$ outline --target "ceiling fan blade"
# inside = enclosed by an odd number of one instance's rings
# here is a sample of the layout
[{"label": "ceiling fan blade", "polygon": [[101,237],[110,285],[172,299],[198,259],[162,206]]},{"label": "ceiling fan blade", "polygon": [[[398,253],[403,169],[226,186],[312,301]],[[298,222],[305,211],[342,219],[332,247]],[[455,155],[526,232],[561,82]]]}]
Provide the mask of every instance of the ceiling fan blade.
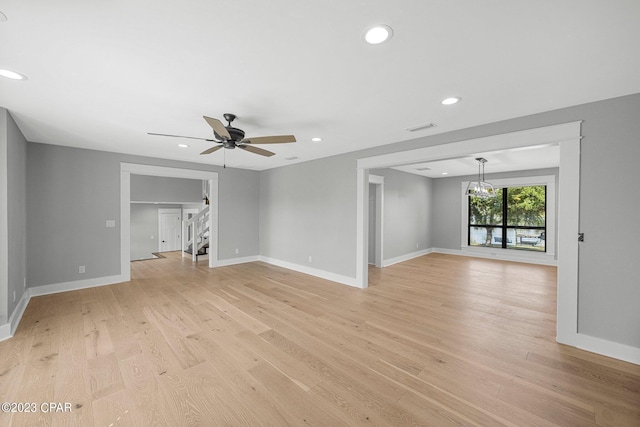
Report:
[{"label": "ceiling fan blade", "polygon": [[269,157],[273,156],[275,153],[256,147],[250,146],[241,145],[237,145],[237,147],[250,152],[264,156]]},{"label": "ceiling fan blade", "polygon": [[296,142],[295,136],[291,135],[279,135],[277,136],[253,137],[242,140],[241,143],[252,144],[262,144],[283,143],[289,143]]},{"label": "ceiling fan blade", "polygon": [[208,149],[200,153],[201,155],[210,154],[224,147],[221,145],[217,146],[215,146]]},{"label": "ceiling fan blade", "polygon": [[213,129],[218,135],[230,141],[231,137],[231,136],[225,127],[224,124],[217,119],[208,117],[206,116],[202,116],[205,120]]},{"label": "ceiling fan blade", "polygon": [[213,139],[209,139],[196,137],[185,136],[168,134],[153,133],[149,132],[146,134],[154,136],[160,136],[175,137],[192,139],[209,141],[212,142],[218,142]]}]

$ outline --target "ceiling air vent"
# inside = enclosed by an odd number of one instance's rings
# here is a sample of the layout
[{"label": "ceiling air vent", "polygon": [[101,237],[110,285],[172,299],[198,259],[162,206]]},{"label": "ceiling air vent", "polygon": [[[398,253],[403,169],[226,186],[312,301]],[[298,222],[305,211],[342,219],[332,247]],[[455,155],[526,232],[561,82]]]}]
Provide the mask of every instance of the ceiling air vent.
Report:
[{"label": "ceiling air vent", "polygon": [[417,168],[414,170],[420,171],[424,171],[433,170],[429,167],[420,167],[422,168]]},{"label": "ceiling air vent", "polygon": [[434,123],[425,123],[427,124],[423,124],[407,128],[405,129],[410,132],[414,132],[426,129],[432,128],[436,126]]}]

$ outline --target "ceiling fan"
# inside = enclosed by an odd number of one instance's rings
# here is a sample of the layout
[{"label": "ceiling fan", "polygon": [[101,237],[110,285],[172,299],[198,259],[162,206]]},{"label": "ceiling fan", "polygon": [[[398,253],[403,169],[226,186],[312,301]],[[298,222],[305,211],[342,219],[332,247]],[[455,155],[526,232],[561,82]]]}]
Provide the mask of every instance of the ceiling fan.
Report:
[{"label": "ceiling fan", "polygon": [[253,153],[268,157],[272,156],[276,153],[253,146],[255,144],[293,143],[297,141],[293,135],[285,135],[245,138],[245,132],[238,128],[232,127],[231,124],[236,118],[235,114],[225,113],[223,116],[228,123],[225,127],[222,122],[214,118],[203,116],[205,120],[213,129],[215,139],[211,139],[194,137],[177,135],[153,133],[147,133],[150,135],[176,137],[203,140],[220,144],[212,147],[199,154],[210,154],[222,148],[231,149],[239,148]]}]

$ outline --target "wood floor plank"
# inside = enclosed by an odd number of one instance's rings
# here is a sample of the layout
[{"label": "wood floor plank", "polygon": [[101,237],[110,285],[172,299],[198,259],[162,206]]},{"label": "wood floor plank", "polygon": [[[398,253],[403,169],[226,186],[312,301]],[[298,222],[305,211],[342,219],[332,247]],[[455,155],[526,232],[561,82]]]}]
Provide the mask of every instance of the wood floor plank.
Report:
[{"label": "wood floor plank", "polygon": [[71,412],[52,418],[55,425],[91,425],[93,420],[92,406],[87,394],[86,383],[86,375],[88,371],[88,366],[84,343],[84,332],[83,317],[81,312],[64,315],[65,319],[59,352],[59,360],[54,389],[54,402],[58,402],[71,405]]},{"label": "wood floor plank", "polygon": [[128,397],[134,402],[141,421],[138,425],[171,425],[176,422],[176,418],[166,411],[161,396],[160,389],[155,372],[150,367],[146,358],[143,354],[137,354],[133,356],[119,361],[119,365],[125,387],[128,393]]},{"label": "wood floor plank", "polygon": [[324,411],[313,403],[313,399],[305,393],[301,393],[299,387],[280,371],[268,363],[264,363],[253,368],[249,371],[251,375],[260,381],[267,390],[275,395],[279,396],[277,403],[279,409],[286,418],[289,425],[319,425],[344,426],[348,425],[342,419]]},{"label": "wood floor plank", "polygon": [[199,426],[282,426],[287,425],[420,426],[636,426],[640,425],[640,366],[558,344],[555,340],[556,268],[432,253],[382,269],[369,268],[369,289],[357,289],[260,262],[209,269],[206,261],[195,263],[177,253],[167,253],[165,258],[133,262],[130,282],[31,298],[14,337],[0,343],[0,399],[7,401],[70,402],[71,413],[0,413],[1,426]]},{"label": "wood floor plank", "polygon": [[111,394],[120,391],[124,386],[118,362],[114,353],[93,358],[87,360],[85,383],[86,388],[94,400]]}]

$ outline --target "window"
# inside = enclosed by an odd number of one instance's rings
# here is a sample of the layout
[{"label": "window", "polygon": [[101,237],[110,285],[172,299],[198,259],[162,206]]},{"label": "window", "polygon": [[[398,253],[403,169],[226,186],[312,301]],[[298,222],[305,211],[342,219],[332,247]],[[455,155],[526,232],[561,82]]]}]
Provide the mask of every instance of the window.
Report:
[{"label": "window", "polygon": [[525,186],[496,188],[496,198],[483,199],[476,197],[469,197],[468,222],[468,245],[478,247],[493,247],[498,248],[546,252],[546,238],[547,234],[546,223],[546,199],[547,187],[543,185],[536,186]]}]

